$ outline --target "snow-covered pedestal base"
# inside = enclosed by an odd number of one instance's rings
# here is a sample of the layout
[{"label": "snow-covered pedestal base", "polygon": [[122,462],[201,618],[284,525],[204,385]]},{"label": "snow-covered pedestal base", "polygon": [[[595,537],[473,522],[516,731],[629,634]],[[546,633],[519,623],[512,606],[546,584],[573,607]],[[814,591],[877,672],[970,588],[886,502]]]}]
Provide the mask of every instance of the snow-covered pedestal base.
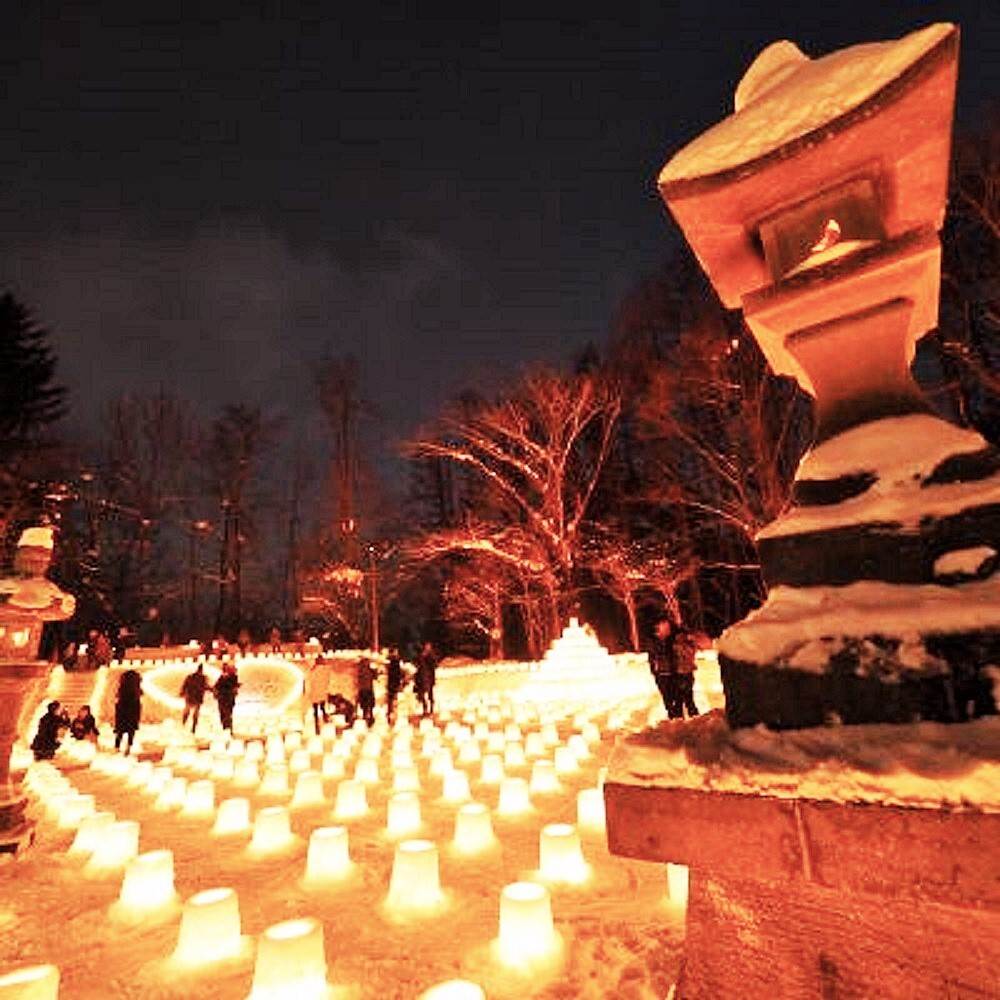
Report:
[{"label": "snow-covered pedestal base", "polygon": [[[1000,785],[997,781],[1000,721],[986,720],[966,726],[843,727],[811,733],[732,733],[717,718],[698,725],[673,723],[623,742],[615,752],[605,787],[609,844],[613,854],[690,866],[685,958],[678,996],[686,1000],[871,997],[894,1000],[1000,996],[1000,888],[997,847],[1000,842]],[[874,800],[880,794],[904,804],[884,804]],[[916,752],[922,737],[928,737],[926,754]],[[967,797],[982,804],[976,808],[960,806]],[[949,733],[957,734],[951,751],[945,744]]]},{"label": "snow-covered pedestal base", "polygon": [[997,711],[992,693],[1000,665],[1000,453],[975,432],[958,428],[928,414],[912,414],[873,421],[829,438],[806,455],[797,473],[794,505],[758,535],[762,567],[770,589],[766,604],[724,634],[718,648],[729,721],[733,726],[809,727],[832,721],[905,723],[923,718],[956,723]]}]

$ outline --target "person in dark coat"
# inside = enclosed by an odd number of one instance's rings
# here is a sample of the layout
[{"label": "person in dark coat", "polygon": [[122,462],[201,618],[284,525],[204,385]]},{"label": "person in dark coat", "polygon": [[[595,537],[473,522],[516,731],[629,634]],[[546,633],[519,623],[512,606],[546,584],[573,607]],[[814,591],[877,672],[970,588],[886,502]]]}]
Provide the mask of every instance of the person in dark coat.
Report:
[{"label": "person in dark coat", "polygon": [[44,760],[53,758],[60,744],[59,737],[61,730],[69,726],[69,720],[66,714],[62,712],[60,702],[54,700],[48,704],[47,709],[39,721],[37,732],[31,745],[36,760]]},{"label": "person in dark coat", "polygon": [[687,630],[679,628],[675,642],[677,699],[678,717],[683,719],[685,710],[690,718],[700,714],[694,700],[694,675],[697,668],[695,656],[698,646],[695,636]]},{"label": "person in dark coat", "polygon": [[115,708],[115,750],[119,749],[123,737],[127,737],[126,756],[130,753],[134,740],[135,733],[139,726],[141,714],[142,683],[140,674],[135,669],[129,669],[123,673],[119,682]]},{"label": "person in dark coat", "polygon": [[218,707],[221,725],[226,730],[232,733],[232,719],[239,683],[238,675],[235,665],[230,662],[223,666],[221,675],[216,682],[213,689]]},{"label": "person in dark coat", "polygon": [[89,705],[82,705],[70,723],[70,733],[76,740],[89,740],[96,743],[99,734],[96,720],[91,711]]},{"label": "person in dark coat", "polygon": [[425,716],[434,713],[434,692],[436,680],[437,658],[431,642],[425,642],[417,656],[416,661],[415,691],[420,702],[422,711]]},{"label": "person in dark coat", "polygon": [[186,725],[188,718],[192,716],[192,732],[196,732],[201,707],[204,700],[205,694],[209,687],[208,681],[204,673],[204,666],[199,664],[194,672],[188,675],[183,682],[180,693],[186,704],[182,714],[182,725]]},{"label": "person in dark coat", "polygon": [[678,663],[678,631],[669,617],[665,616],[656,621],[653,633],[645,648],[649,658],[649,664],[669,718],[673,719],[684,717],[680,694]]},{"label": "person in dark coat", "polygon": [[387,716],[389,722],[394,722],[397,699],[404,685],[404,678],[400,654],[398,648],[392,647],[387,663],[386,680]]},{"label": "person in dark coat", "polygon": [[375,700],[374,688],[375,670],[367,657],[361,657],[358,662],[356,679],[357,695],[357,705],[369,726],[373,725]]}]

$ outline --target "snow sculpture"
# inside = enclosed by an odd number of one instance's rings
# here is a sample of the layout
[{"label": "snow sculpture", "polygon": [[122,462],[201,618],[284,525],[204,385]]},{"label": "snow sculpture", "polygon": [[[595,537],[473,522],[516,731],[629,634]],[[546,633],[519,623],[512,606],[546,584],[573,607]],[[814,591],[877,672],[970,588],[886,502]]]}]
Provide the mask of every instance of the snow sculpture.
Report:
[{"label": "snow sculpture", "polygon": [[844,722],[960,721],[997,710],[983,668],[1000,661],[1000,560],[994,557],[1000,530],[1000,453],[975,432],[956,428],[931,413],[909,372],[917,340],[937,325],[941,249],[937,232],[943,224],[958,46],[957,28],[938,23],[893,42],[855,46],[812,61],[785,41],[761,52],[737,92],[738,112],[695,139],[662,169],[660,191],[727,307],[739,309],[775,372],[793,377],[816,400],[817,442],[798,467],[792,505],[757,537],[769,594],[766,605],[725,633],[718,646],[730,725],[790,728]]}]

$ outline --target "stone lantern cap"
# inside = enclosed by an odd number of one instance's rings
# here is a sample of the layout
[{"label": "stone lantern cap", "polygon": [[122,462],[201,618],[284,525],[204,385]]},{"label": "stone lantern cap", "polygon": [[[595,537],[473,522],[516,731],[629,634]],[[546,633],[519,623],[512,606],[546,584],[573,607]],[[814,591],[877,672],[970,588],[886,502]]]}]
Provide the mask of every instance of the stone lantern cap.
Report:
[{"label": "stone lantern cap", "polygon": [[951,118],[957,74],[958,28],[942,22],[892,41],[854,46],[811,60],[789,41],[776,42],[759,54],[736,90],[736,112],[690,142],[667,163],[658,177],[659,190],[727,307],[740,308],[746,295],[768,288],[799,272],[811,254],[821,263],[835,262],[848,252],[882,246],[909,233],[938,230],[943,221],[948,175]]},{"label": "stone lantern cap", "polygon": [[38,526],[25,529],[21,534],[17,547],[22,548],[28,547],[42,549],[52,552],[54,545],[54,532],[51,527]]}]

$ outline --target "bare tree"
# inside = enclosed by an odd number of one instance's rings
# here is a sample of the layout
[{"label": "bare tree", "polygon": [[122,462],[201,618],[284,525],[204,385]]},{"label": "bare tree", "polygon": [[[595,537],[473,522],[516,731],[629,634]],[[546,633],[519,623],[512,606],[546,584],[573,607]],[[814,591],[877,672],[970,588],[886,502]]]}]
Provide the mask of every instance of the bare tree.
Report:
[{"label": "bare tree", "polygon": [[408,444],[408,453],[421,458],[441,458],[467,470],[488,492],[489,502],[477,505],[477,518],[467,517],[461,526],[421,537],[412,552],[427,558],[473,552],[485,562],[519,568],[518,583],[525,591],[538,595],[543,609],[543,636],[548,640],[558,633],[573,596],[574,575],[581,554],[587,515],[597,484],[608,458],[621,405],[616,388],[592,373],[567,377],[543,371],[526,377],[503,400],[477,408],[452,409],[442,417],[436,431]]}]

